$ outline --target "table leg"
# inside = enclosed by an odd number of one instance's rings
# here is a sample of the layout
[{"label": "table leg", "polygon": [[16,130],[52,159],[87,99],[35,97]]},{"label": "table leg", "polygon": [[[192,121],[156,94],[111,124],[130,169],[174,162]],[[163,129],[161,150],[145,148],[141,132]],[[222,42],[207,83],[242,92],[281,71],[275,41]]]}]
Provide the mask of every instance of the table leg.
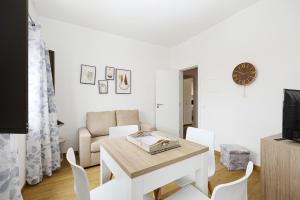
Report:
[{"label": "table leg", "polygon": [[130,190],[129,195],[129,200],[143,200],[144,195],[143,192],[143,186],[142,182],[136,179],[132,179],[129,184],[129,192]]},{"label": "table leg", "polygon": [[101,185],[109,181],[110,173],[111,173],[105,162],[102,158],[102,155],[101,158],[101,164],[100,162],[101,166],[101,169],[100,182]]},{"label": "table leg", "polygon": [[196,187],[200,190],[205,194],[208,195],[208,153],[203,153],[201,157],[201,168],[197,169],[195,173],[195,182]]}]

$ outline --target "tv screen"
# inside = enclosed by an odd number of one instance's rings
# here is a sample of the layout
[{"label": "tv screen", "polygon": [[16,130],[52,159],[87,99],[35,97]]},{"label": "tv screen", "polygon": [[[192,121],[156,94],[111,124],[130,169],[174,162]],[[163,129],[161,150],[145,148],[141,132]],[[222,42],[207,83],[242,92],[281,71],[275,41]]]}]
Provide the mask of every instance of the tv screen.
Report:
[{"label": "tv screen", "polygon": [[287,89],[285,90],[284,91],[284,96],[283,117],[283,124],[282,137],[286,139],[295,140],[300,140],[300,90],[293,90]]},{"label": "tv screen", "polygon": [[28,70],[28,54],[27,17],[28,17],[27,4],[27,0],[1,0],[0,7],[1,13],[0,11],[1,21],[0,42],[1,46],[0,51],[0,90],[1,94],[0,103],[0,133],[27,133],[28,111],[27,113],[28,91],[27,89],[28,85],[27,79],[28,75],[27,68]]}]

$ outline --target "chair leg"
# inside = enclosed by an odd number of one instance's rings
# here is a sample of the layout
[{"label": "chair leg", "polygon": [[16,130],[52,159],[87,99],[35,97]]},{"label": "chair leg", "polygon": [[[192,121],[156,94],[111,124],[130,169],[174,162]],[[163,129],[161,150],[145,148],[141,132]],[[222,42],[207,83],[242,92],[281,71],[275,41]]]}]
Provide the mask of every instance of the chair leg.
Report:
[{"label": "chair leg", "polygon": [[153,191],[154,197],[155,200],[159,200],[160,196],[161,188],[159,188]]},{"label": "chair leg", "polygon": [[212,195],[212,186],[210,181],[208,181],[208,186],[209,194]]},{"label": "chair leg", "polygon": [[112,180],[113,176],[113,173],[111,171],[109,175],[109,180]]}]

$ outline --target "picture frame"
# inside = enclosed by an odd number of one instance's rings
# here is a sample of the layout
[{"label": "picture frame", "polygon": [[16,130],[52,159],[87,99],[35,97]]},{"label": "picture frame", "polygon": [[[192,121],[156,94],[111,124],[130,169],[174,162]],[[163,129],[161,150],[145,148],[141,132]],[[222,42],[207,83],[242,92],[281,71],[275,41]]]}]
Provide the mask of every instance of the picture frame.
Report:
[{"label": "picture frame", "polygon": [[116,69],[116,73],[115,88],[115,93],[118,94],[131,94],[131,89],[132,85],[131,80],[131,70],[123,69]]},{"label": "picture frame", "polygon": [[115,68],[113,67],[106,66],[105,69],[105,79],[108,80],[114,80],[115,74]]},{"label": "picture frame", "polygon": [[98,80],[98,86],[99,94],[108,94],[108,81],[106,80]]},{"label": "picture frame", "polygon": [[96,67],[94,66],[86,65],[82,64],[81,66],[80,81],[81,84],[86,84],[95,85],[96,79]]}]

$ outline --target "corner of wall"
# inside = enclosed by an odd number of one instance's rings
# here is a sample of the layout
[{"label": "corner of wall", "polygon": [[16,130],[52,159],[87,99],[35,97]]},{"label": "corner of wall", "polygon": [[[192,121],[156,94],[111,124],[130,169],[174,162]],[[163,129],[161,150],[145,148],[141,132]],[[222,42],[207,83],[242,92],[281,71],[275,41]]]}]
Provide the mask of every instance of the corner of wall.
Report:
[{"label": "corner of wall", "polygon": [[38,13],[35,6],[34,0],[28,0],[28,11],[30,15],[33,19],[33,20],[37,21],[39,17]]}]

